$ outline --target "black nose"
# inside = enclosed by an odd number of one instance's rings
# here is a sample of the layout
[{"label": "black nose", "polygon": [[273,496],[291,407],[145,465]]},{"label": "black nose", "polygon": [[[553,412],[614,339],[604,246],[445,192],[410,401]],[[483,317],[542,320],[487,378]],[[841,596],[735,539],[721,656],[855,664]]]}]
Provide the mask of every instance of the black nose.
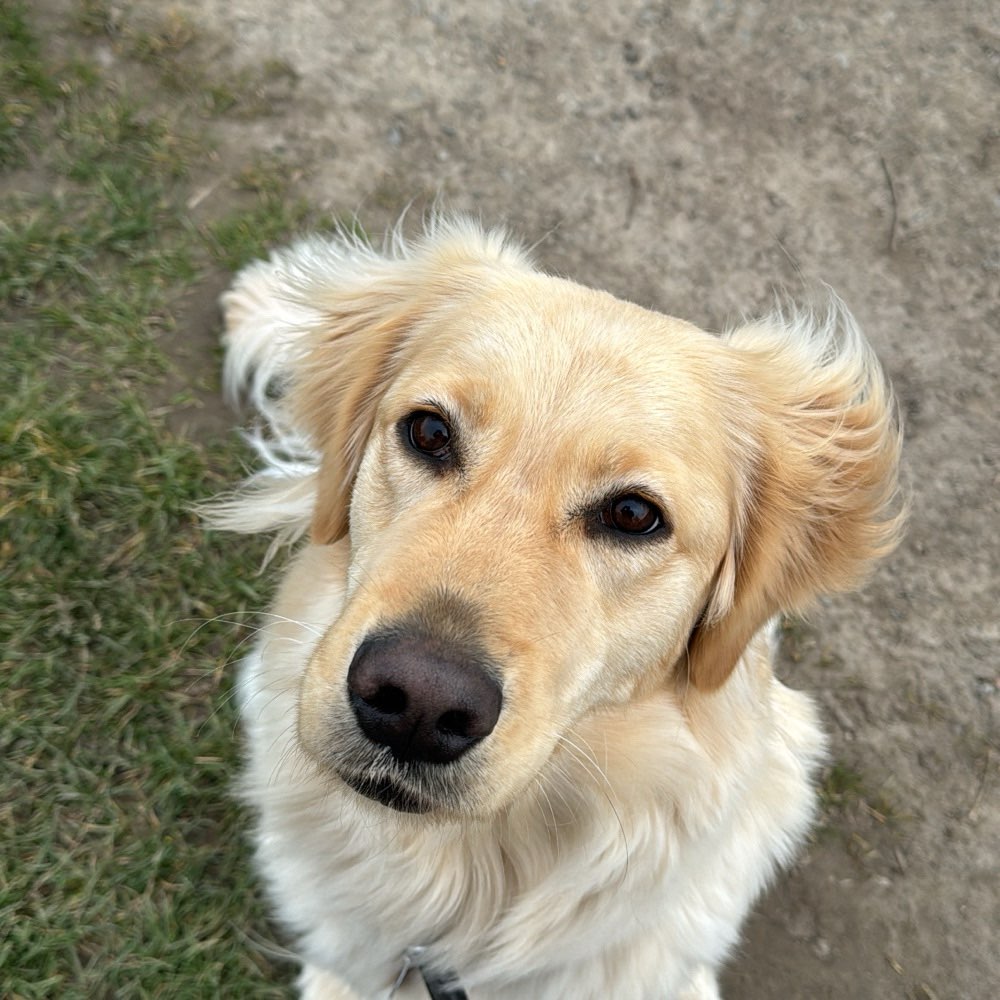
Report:
[{"label": "black nose", "polygon": [[349,698],[361,731],[373,742],[388,747],[397,760],[445,763],[454,761],[491,732],[497,723],[502,703],[501,685],[479,663],[449,649],[447,644],[416,634],[368,638],[357,650],[348,671]]}]

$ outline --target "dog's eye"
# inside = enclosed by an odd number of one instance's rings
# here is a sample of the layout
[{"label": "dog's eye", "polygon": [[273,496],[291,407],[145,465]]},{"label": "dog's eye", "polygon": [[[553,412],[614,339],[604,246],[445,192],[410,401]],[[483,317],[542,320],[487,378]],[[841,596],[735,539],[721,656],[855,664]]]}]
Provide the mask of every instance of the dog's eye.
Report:
[{"label": "dog's eye", "polygon": [[601,523],[606,527],[620,533],[630,535],[651,535],[663,527],[665,523],[663,516],[656,506],[634,492],[613,497],[599,513]]},{"label": "dog's eye", "polygon": [[429,411],[415,411],[404,419],[404,432],[406,441],[414,451],[440,461],[448,460],[451,456],[452,429],[447,420],[439,414]]}]

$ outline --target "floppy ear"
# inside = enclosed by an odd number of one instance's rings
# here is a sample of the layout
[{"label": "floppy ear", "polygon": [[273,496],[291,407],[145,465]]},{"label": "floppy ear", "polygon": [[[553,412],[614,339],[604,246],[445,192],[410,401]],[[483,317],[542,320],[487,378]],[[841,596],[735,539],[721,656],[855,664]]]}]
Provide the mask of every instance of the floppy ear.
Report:
[{"label": "floppy ear", "polygon": [[755,632],[775,613],[802,608],[820,593],[846,590],[856,585],[876,559],[892,550],[900,535],[905,513],[896,501],[901,436],[894,401],[877,359],[842,306],[835,301],[823,318],[804,312],[776,316],[733,332],[727,339],[736,365],[736,398],[732,399],[733,446],[744,487],[729,553],[720,568],[708,605],[690,640],[687,659],[690,680],[699,690],[713,691],[726,680]]},{"label": "floppy ear", "polygon": [[324,325],[300,370],[293,398],[295,420],[318,446],[322,456],[317,481],[317,497],[311,527],[312,541],[318,544],[331,544],[346,535],[351,491],[380,398],[398,371],[402,346],[414,321],[420,315],[421,301],[399,302],[389,296],[381,281],[372,281],[365,289],[357,289],[341,306],[326,313]]},{"label": "floppy ear", "polygon": [[288,392],[292,423],[305,432],[321,456],[311,534],[316,544],[329,544],[346,535],[351,492],[383,393],[406,363],[414,329],[433,309],[481,283],[486,266],[500,264],[529,267],[528,256],[498,231],[485,231],[470,221],[431,218],[422,237],[409,245],[398,233],[393,234],[390,252],[378,253],[366,243],[344,234],[330,240],[310,240],[287,252],[293,259],[294,297],[314,314],[293,371]]}]

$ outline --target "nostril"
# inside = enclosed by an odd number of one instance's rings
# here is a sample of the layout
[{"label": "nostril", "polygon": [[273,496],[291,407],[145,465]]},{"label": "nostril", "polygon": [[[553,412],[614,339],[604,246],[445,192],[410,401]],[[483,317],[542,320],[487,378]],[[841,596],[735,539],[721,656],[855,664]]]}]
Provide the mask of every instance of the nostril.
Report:
[{"label": "nostril", "polygon": [[468,737],[472,726],[472,720],[468,713],[458,710],[449,710],[442,714],[436,722],[436,729],[441,733],[448,736]]},{"label": "nostril", "polygon": [[363,699],[374,709],[388,715],[399,715],[405,712],[408,701],[406,693],[399,687],[385,683],[377,689],[373,695]]}]

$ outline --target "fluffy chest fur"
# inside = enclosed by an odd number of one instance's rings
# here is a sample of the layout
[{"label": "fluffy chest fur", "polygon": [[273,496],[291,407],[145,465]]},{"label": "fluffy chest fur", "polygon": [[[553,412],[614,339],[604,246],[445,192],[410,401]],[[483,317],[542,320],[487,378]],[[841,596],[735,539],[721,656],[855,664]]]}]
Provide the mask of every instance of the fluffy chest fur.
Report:
[{"label": "fluffy chest fur", "polygon": [[288,577],[262,638],[244,665],[239,689],[250,754],[243,790],[260,815],[257,848],[278,912],[301,940],[304,957],[319,968],[334,969],[359,997],[387,997],[408,947],[425,945],[438,968],[455,970],[475,1000],[623,995],[657,997],[678,995],[702,967],[715,967],[736,940],[740,920],[777,865],[787,860],[807,828],[815,805],[810,779],[824,745],[811,702],[771,678],[766,637],[759,637],[726,692],[704,704],[690,691],[687,705],[668,693],[588,719],[571,730],[524,797],[491,821],[427,823],[366,802],[346,788],[336,789],[297,748],[294,721],[302,674],[319,637],[339,612],[348,547],[337,552],[313,546],[303,552]]}]

